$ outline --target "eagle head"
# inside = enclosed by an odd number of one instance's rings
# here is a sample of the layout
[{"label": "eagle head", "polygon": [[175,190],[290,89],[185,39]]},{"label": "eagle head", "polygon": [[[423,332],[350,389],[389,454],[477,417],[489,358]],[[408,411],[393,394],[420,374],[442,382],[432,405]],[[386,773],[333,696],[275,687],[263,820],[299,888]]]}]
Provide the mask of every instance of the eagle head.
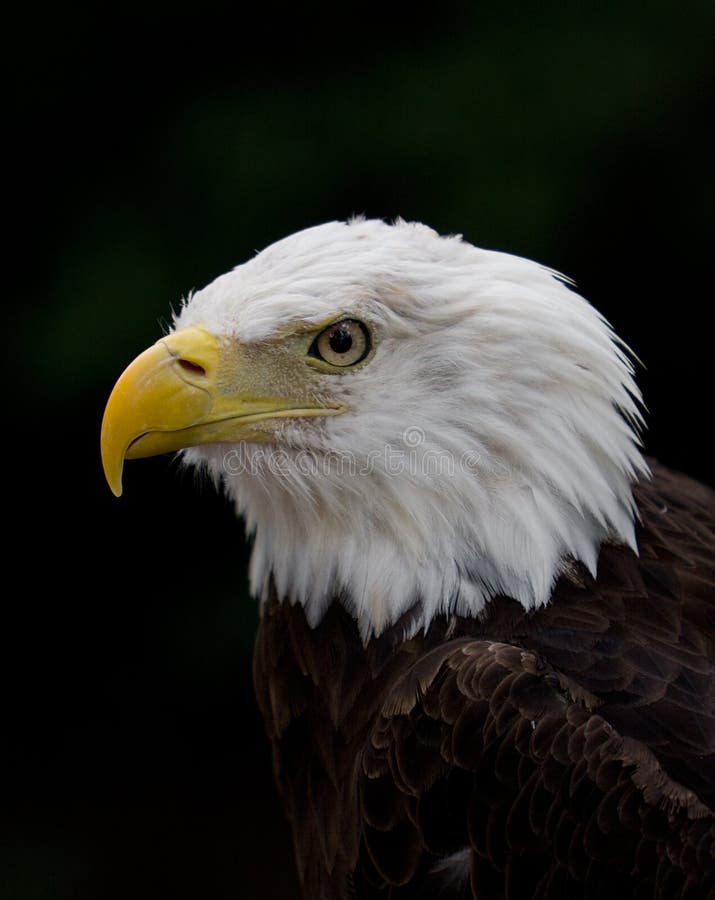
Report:
[{"label": "eagle head", "polygon": [[271,591],[304,607],[309,623],[317,625],[329,604],[338,599],[355,618],[365,639],[402,620],[411,631],[426,627],[436,614],[477,615],[496,594],[512,597],[528,609],[548,603],[556,578],[576,560],[595,575],[599,549],[606,539],[635,547],[632,483],[648,472],[639,448],[640,396],[627,350],[603,318],[556,273],[532,261],[472,246],[457,236],[443,237],[422,224],[357,219],[312,227],[277,242],[188,298],[175,318],[173,331],[138,357],[121,376],[109,400],[102,428],[102,453],[109,485],[120,494],[123,460],[180,450],[185,464],[207,471],[232,499],[254,540],[250,571],[252,591],[264,599]]}]

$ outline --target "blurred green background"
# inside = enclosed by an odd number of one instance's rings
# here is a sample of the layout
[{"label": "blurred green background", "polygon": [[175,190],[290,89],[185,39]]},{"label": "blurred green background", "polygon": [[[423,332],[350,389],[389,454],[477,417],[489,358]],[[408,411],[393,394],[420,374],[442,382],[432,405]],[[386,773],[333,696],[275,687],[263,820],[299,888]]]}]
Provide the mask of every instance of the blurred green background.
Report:
[{"label": "blurred green background", "polygon": [[296,897],[290,847],[271,780],[268,753],[252,698],[250,656],[257,609],[246,596],[243,530],[223,501],[163,458],[128,465],[123,499],[114,501],[103,481],[97,444],[103,404],[125,363],[157,337],[179,299],[290,231],[355,213],[420,220],[479,244],[536,258],[570,275],[638,354],[649,416],[648,449],[665,462],[712,483],[710,333],[713,191],[713,3],[448,3],[425,11],[413,4],[344,3],[250,9],[212,0],[200,6],[179,3],[123,4],[120,10],[28,7],[8,23],[4,60],[8,117],[3,192],[10,251],[4,268],[6,448],[5,525],[10,535],[2,629],[2,746],[0,896],[20,900]]}]

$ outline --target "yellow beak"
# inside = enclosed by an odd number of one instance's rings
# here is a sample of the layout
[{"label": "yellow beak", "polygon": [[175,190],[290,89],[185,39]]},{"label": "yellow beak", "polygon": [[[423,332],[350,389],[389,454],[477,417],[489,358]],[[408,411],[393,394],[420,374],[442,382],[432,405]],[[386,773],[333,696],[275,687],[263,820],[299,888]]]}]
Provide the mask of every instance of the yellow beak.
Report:
[{"label": "yellow beak", "polygon": [[273,438],[256,423],[275,418],[334,415],[344,410],[339,404],[319,403],[308,388],[303,361],[276,348],[243,345],[234,341],[220,341],[203,329],[191,326],[163,338],[136,358],[119,378],[109,398],[102,423],[101,450],[105,476],[114,495],[121,496],[124,458],[141,458],[207,443],[226,441],[265,441]]}]

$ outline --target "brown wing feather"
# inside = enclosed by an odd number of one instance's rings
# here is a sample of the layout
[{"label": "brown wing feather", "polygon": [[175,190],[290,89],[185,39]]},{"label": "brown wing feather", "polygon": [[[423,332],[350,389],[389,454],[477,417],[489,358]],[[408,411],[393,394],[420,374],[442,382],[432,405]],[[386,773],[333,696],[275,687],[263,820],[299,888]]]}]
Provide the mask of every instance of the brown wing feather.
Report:
[{"label": "brown wing feather", "polygon": [[401,643],[399,627],[364,647],[351,618],[337,602],[316,629],[309,629],[301,609],[273,598],[264,611],[254,656],[256,691],[273,747],[276,777],[292,827],[304,897],[314,900],[349,898],[625,896],[707,897],[713,883],[715,811],[715,496],[709,489],[654,465],[654,481],[638,486],[640,558],[621,546],[603,547],[596,581],[581,571],[560,579],[550,606],[527,615],[512,599],[496,598],[480,620],[436,620],[427,633]]},{"label": "brown wing feather", "polygon": [[[715,822],[707,809],[688,791],[673,782],[644,744],[624,737],[599,714],[588,710],[561,686],[559,676],[536,655],[512,645],[476,640],[450,642],[441,649],[442,665],[428,686],[409,670],[395,686],[395,696],[388,696],[364,756],[360,793],[364,822],[360,859],[358,897],[439,896],[443,880],[439,860],[469,848],[471,896],[522,898],[600,896],[707,897],[715,885]],[[399,833],[408,850],[396,862],[394,835]],[[390,817],[383,816],[385,796],[389,797]]]},{"label": "brown wing feather", "polygon": [[654,464],[654,480],[639,487],[636,494],[642,521],[639,533],[640,559],[622,547],[605,547],[600,555],[598,579],[583,590],[561,581],[550,606],[516,629],[509,638],[545,657],[572,691],[585,690],[596,698],[600,714],[624,735],[643,742],[673,778],[692,790],[715,811],[715,494],[706,487]]}]

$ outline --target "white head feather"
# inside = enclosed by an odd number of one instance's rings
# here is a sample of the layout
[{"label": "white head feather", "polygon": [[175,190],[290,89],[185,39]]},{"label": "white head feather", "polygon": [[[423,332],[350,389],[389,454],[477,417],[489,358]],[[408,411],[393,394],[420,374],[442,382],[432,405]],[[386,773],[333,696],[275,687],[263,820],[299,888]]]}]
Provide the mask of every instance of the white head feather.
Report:
[{"label": "white head feather", "polygon": [[595,575],[600,544],[611,539],[635,548],[632,481],[648,472],[639,448],[640,398],[627,352],[603,318],[555,273],[529,260],[474,247],[456,237],[441,237],[422,224],[360,220],[313,227],[280,241],[194,295],[178,316],[177,328],[196,323],[217,335],[230,335],[250,344],[270,339],[293,324],[319,323],[339,314],[368,322],[377,337],[374,358],[357,370],[316,375],[316,393],[323,391],[349,408],[340,416],[275,422],[276,445],[214,445],[187,450],[186,461],[205,466],[222,482],[255,538],[250,573],[253,592],[265,597],[271,577],[280,596],[304,605],[310,624],[317,624],[333,599],[339,599],[356,618],[364,637],[379,633],[412,608],[410,631],[426,626],[438,612],[476,616],[495,594],[513,597],[528,610],[548,602],[556,579],[570,560],[578,560]]}]

